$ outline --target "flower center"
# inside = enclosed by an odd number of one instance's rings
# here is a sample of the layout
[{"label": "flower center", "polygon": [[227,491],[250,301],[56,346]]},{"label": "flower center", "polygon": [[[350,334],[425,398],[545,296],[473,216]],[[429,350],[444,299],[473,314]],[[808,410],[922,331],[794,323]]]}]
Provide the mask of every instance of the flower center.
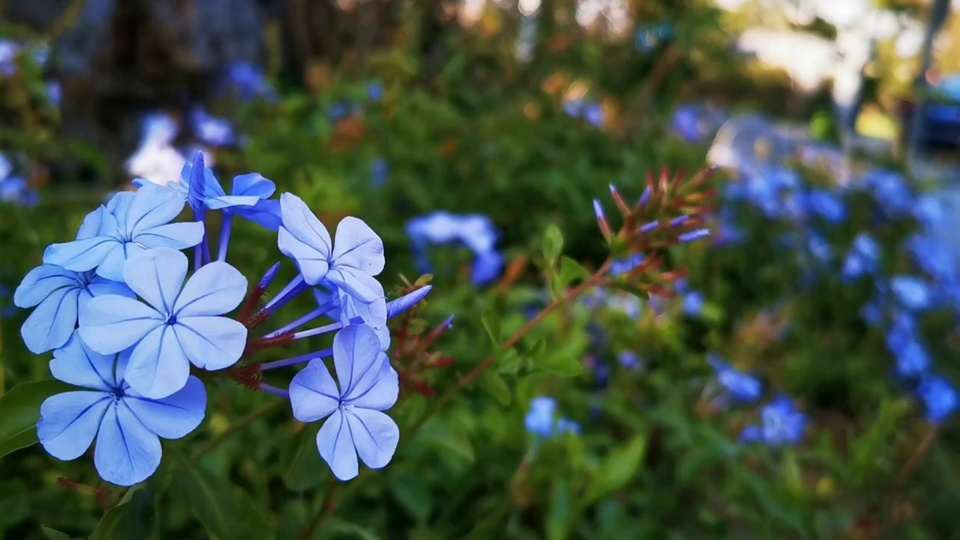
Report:
[{"label": "flower center", "polygon": [[177,320],[176,314],[174,313],[170,313],[166,315],[165,320],[165,324],[168,325],[172,325],[176,324]]},{"label": "flower center", "polygon": [[119,401],[123,399],[125,396],[124,390],[122,388],[118,387],[119,388],[114,388],[111,393],[115,401]]}]

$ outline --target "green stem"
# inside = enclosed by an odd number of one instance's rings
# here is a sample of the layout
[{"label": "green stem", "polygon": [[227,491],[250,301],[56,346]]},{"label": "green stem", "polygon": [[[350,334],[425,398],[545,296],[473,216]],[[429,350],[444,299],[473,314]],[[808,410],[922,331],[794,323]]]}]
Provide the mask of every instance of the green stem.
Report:
[{"label": "green stem", "polygon": [[216,448],[220,444],[249,425],[280,408],[287,402],[284,400],[277,400],[256,410],[230,426],[225,430],[210,440],[193,454],[192,459],[198,460],[208,453]]}]

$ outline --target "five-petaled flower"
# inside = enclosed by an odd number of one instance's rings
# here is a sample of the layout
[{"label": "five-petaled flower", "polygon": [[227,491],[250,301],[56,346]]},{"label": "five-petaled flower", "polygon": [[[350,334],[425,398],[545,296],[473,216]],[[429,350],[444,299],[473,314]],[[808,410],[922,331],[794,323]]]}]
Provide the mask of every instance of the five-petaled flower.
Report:
[{"label": "five-petaled flower", "polygon": [[143,481],[155,472],[160,463],[162,451],[159,439],[179,439],[193,431],[204,419],[207,399],[204,387],[199,379],[192,377],[174,394],[158,400],[147,398],[135,391],[124,378],[127,361],[125,355],[102,355],[92,351],[75,335],[64,347],[56,351],[50,365],[53,376],[64,382],[87,389],[57,394],[45,400],[40,409],[41,417],[37,425],[38,438],[46,451],[58,459],[73,460],[85,453],[96,437],[94,457],[95,466],[103,479],[119,486],[130,486]]},{"label": "five-petaled flower", "polygon": [[246,345],[247,329],[241,322],[221,316],[237,308],[247,292],[247,279],[225,262],[214,261],[200,268],[184,285],[188,264],[186,256],[172,249],[158,248],[128,260],[123,272],[124,281],[143,301],[112,295],[94,297],[80,313],[80,335],[90,348],[103,354],[113,354],[132,348],[125,378],[132,388],[143,395],[154,399],[166,397],[178,391],[187,383],[191,363],[203,369],[216,370],[231,366],[239,359]]},{"label": "five-petaled flower", "polygon": [[313,422],[329,417],[318,432],[317,443],[320,455],[328,463],[336,477],[344,482],[358,476],[358,456],[371,469],[383,468],[389,463],[399,442],[399,427],[384,411],[392,407],[398,399],[399,387],[398,373],[390,366],[388,357],[381,351],[380,342],[374,331],[363,325],[351,325],[340,331],[334,338],[333,355],[339,387],[321,359],[311,360],[307,367],[295,376],[290,385],[290,399],[294,417],[303,422]]}]

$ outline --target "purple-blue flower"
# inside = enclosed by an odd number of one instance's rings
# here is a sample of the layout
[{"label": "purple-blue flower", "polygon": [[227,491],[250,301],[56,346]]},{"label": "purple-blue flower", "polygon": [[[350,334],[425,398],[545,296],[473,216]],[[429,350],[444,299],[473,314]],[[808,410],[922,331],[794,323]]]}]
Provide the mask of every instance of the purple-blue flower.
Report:
[{"label": "purple-blue flower", "polygon": [[872,275],[879,271],[880,257],[881,249],[879,245],[873,237],[866,233],[860,233],[855,239],[851,250],[844,261],[842,272],[843,277],[847,280],[855,279],[864,275]]},{"label": "purple-blue flower", "polygon": [[191,376],[179,391],[162,399],[149,399],[136,392],[125,380],[126,358],[99,354],[88,347],[75,335],[64,348],[56,350],[49,368],[56,379],[88,390],[61,393],[46,399],[41,406],[37,432],[40,443],[49,454],[61,460],[73,460],[84,454],[96,438],[94,462],[99,474],[105,481],[121,486],[131,486],[147,479],[158,469],[162,453],[160,439],[179,439],[193,431],[204,418],[207,398],[203,383]]},{"label": "purple-blue flower", "polygon": [[922,311],[933,307],[936,303],[936,299],[930,284],[923,280],[914,276],[904,275],[898,275],[890,279],[890,288],[899,305],[908,310],[916,312]]},{"label": "purple-blue flower", "polygon": [[716,372],[718,382],[724,389],[728,397],[734,402],[740,404],[748,404],[757,401],[762,396],[763,386],[759,379],[736,370],[716,354],[709,353],[707,359]]},{"label": "purple-blue flower", "polygon": [[317,444],[320,455],[327,462],[335,476],[342,481],[350,480],[359,474],[358,456],[370,469],[381,469],[389,463],[399,442],[400,433],[397,424],[384,412],[396,403],[399,392],[399,375],[390,365],[388,357],[381,351],[378,338],[372,330],[362,325],[351,325],[340,331],[334,338],[333,355],[339,386],[321,359],[311,360],[305,369],[296,375],[290,385],[290,399],[294,417],[303,422],[314,422],[327,418],[317,435]]},{"label": "purple-blue flower", "polygon": [[928,421],[938,425],[955,412],[960,404],[960,398],[955,387],[944,378],[936,376],[928,376],[923,379],[917,389],[918,395],[924,404]]},{"label": "purple-blue flower", "polygon": [[530,410],[525,418],[525,426],[528,432],[541,439],[547,439],[560,434],[567,433],[580,434],[580,426],[574,422],[557,416],[557,405],[555,399],[548,397],[537,397],[532,400]]},{"label": "purple-blue flower", "polygon": [[430,245],[458,244],[468,247],[475,255],[472,280],[476,285],[484,285],[493,281],[499,276],[503,266],[503,256],[494,248],[498,238],[498,233],[490,218],[478,214],[458,215],[443,211],[438,211],[426,216],[417,217],[407,222],[406,231],[411,240],[420,271],[426,273],[433,272],[425,249]]},{"label": "purple-blue flower", "polygon": [[237,137],[233,125],[229,120],[209,115],[203,108],[197,107],[191,111],[190,118],[190,122],[194,133],[199,141],[204,144],[215,148],[230,146],[237,143]]},{"label": "purple-blue flower", "polygon": [[188,266],[187,257],[180,252],[166,248],[157,248],[132,258],[126,263],[123,274],[125,282],[143,301],[115,295],[94,297],[79,314],[79,334],[91,349],[102,354],[113,354],[132,348],[124,379],[140,394],[155,399],[166,397],[180,390],[187,383],[191,363],[202,369],[217,370],[231,366],[239,359],[246,345],[247,329],[242,323],[223,316],[237,307],[247,293],[247,280],[236,269],[221,261],[212,262],[200,268],[184,283]]},{"label": "purple-blue flower", "polygon": [[79,311],[94,297],[106,295],[118,295],[131,298],[135,295],[124,283],[108,280],[96,275],[92,271],[76,272],[53,265],[42,265],[30,271],[25,277],[14,293],[14,303],[17,307],[24,308],[37,307],[21,327],[21,335],[28,349],[36,355],[63,346],[71,336],[76,328]]},{"label": "purple-blue flower", "polygon": [[797,410],[793,402],[785,396],[779,396],[770,403],[762,408],[761,412],[762,424],[758,426],[748,426],[741,435],[741,442],[758,442],[773,447],[779,447],[798,444],[802,439],[806,428],[807,420],[805,416]]},{"label": "purple-blue flower", "polygon": [[97,275],[115,281],[123,280],[124,263],[132,256],[152,248],[164,248],[183,249],[200,244],[204,235],[204,225],[198,222],[184,223],[171,223],[180,213],[184,206],[183,198],[172,190],[152,185],[145,185],[136,192],[121,192],[114,195],[106,207],[102,206],[87,215],[76,241],[51,245],[44,252],[43,262],[79,272],[95,269]]},{"label": "purple-blue flower", "polygon": [[383,298],[382,287],[375,278],[383,269],[385,264],[383,242],[373,230],[360,219],[348,216],[338,224],[335,241],[332,246],[330,236],[324,226],[299,197],[285,192],[281,197],[281,208],[282,224],[279,229],[278,244],[281,252],[295,261],[305,282],[310,285],[330,284],[346,292],[361,302],[371,302]]}]

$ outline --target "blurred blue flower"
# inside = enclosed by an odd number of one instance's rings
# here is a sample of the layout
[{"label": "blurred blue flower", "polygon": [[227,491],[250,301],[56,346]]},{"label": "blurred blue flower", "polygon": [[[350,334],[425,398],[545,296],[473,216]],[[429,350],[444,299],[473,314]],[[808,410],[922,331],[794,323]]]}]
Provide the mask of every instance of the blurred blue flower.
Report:
[{"label": "blurred blue flower", "polygon": [[885,170],[874,170],[866,173],[862,179],[862,183],[870,190],[883,212],[889,217],[898,217],[909,213],[913,207],[913,195],[902,175],[896,172]]},{"label": "blurred blue flower", "polygon": [[853,245],[844,262],[842,272],[842,276],[847,280],[855,279],[864,275],[873,275],[879,271],[880,257],[881,248],[874,238],[866,233],[860,233],[855,239]]},{"label": "blurred blue flower", "polygon": [[19,53],[21,47],[16,43],[9,40],[0,39],[0,76],[11,76],[17,71],[16,57]]},{"label": "blurred blue flower", "polygon": [[797,410],[792,400],[785,396],[779,396],[770,403],[764,406],[761,411],[762,425],[758,426],[748,426],[741,435],[741,441],[747,443],[761,443],[773,447],[780,447],[788,445],[795,445],[801,442],[806,428],[807,420],[806,416]]},{"label": "blurred blue flower", "polygon": [[612,277],[617,277],[630,272],[632,270],[641,264],[642,264],[645,259],[644,254],[638,253],[624,259],[614,261],[611,265],[608,271],[608,275]]},{"label": "blurred blue flower", "polygon": [[564,418],[557,418],[557,405],[555,399],[548,397],[537,397],[532,400],[530,410],[525,419],[525,426],[528,432],[541,439],[547,439],[565,433],[580,434],[580,426],[574,422]]},{"label": "blurred blue flower", "polygon": [[351,103],[344,101],[339,101],[330,105],[327,110],[327,114],[330,119],[334,121],[338,121],[343,119],[350,115],[351,109]]},{"label": "blurred blue flower", "polygon": [[183,388],[189,377],[191,364],[205,370],[219,370],[237,363],[246,345],[247,329],[242,323],[224,316],[238,306],[248,292],[246,277],[225,262],[214,261],[200,268],[184,283],[188,267],[187,257],[174,249],[159,247],[130,258],[124,266],[122,279],[143,301],[117,295],[96,296],[79,312],[80,336],[91,349],[102,354],[114,354],[131,349],[129,361],[124,377],[131,387],[143,396],[156,399],[167,397]]},{"label": "blurred blue flower", "polygon": [[912,314],[905,312],[898,312],[894,314],[893,323],[886,334],[886,344],[888,349],[895,358],[896,362],[896,371],[899,377],[911,378],[922,374],[928,370],[931,364],[931,360],[916,328],[917,324]]},{"label": "blurred blue flower", "polygon": [[389,174],[389,164],[385,159],[379,158],[372,162],[372,184],[376,187],[381,187],[386,184]]},{"label": "blurred blue flower", "polygon": [[604,120],[604,112],[602,106],[596,103],[588,103],[583,106],[582,116],[588,123],[596,127],[602,127]]},{"label": "blurred blue flower", "polygon": [[847,214],[847,210],[843,200],[833,192],[821,189],[810,190],[804,197],[805,207],[812,213],[821,217],[830,223],[840,223],[846,220]]},{"label": "blurred blue flower", "polygon": [[222,118],[211,116],[201,107],[196,107],[191,111],[190,120],[193,131],[199,141],[214,148],[231,146],[237,144],[237,139],[233,125],[229,120]]},{"label": "blurred blue flower", "polygon": [[390,462],[399,442],[400,432],[392,418],[383,412],[394,406],[399,394],[399,378],[385,353],[381,352],[379,339],[371,329],[364,325],[349,325],[335,335],[333,347],[334,364],[339,384],[334,380],[322,359],[318,358],[310,361],[306,368],[296,375],[290,385],[290,400],[294,417],[301,422],[315,422],[327,418],[317,434],[318,451],[340,481],[350,480],[359,474],[358,456],[371,469],[381,469]]},{"label": "blurred blue flower", "polygon": [[109,203],[88,214],[76,241],[51,245],[44,251],[43,262],[79,272],[96,269],[97,275],[115,281],[123,281],[124,262],[133,255],[144,252],[151,248],[169,248],[184,249],[199,244],[204,237],[204,224],[199,222],[181,223],[171,223],[181,212],[184,206],[184,199],[176,192],[152,185],[141,187],[137,192],[119,192],[112,197]]},{"label": "blurred blue flower", "polygon": [[384,89],[382,85],[378,83],[371,83],[367,89],[368,99],[375,102],[378,102],[382,100],[384,96]]},{"label": "blurred blue flower", "polygon": [[913,216],[921,225],[926,231],[936,231],[942,226],[946,218],[946,211],[944,201],[938,196],[931,194],[925,194],[918,197],[913,207]]},{"label": "blurred blue flower", "polygon": [[957,281],[960,276],[960,265],[951,251],[938,239],[928,236],[916,235],[907,240],[907,246],[912,255],[914,260],[921,269],[936,281],[944,285],[948,285]]},{"label": "blurred blue flower", "polygon": [[49,81],[45,83],[45,88],[47,97],[53,105],[59,107],[62,103],[62,85],[57,81]]},{"label": "blurred blue flower", "polygon": [[150,399],[136,392],[124,378],[128,364],[124,356],[104,355],[92,351],[75,335],[62,349],[55,351],[50,367],[54,378],[87,390],[65,392],[48,398],[41,404],[37,433],[41,445],[52,456],[68,462],[84,454],[96,438],[94,461],[101,478],[113,484],[126,487],[142,482],[156,471],[161,460],[162,450],[159,439],[179,439],[193,431],[204,419],[207,399],[203,384],[195,377],[190,377],[178,391],[162,399]]},{"label": "blurred blue flower", "polygon": [[728,398],[738,404],[747,404],[752,403],[760,399],[763,389],[762,383],[756,378],[736,370],[716,354],[709,353],[706,358],[716,372],[717,380],[726,392]]},{"label": "blurred blue flower", "polygon": [[683,299],[683,309],[685,314],[692,317],[700,315],[705,301],[703,293],[699,291],[691,291],[686,294]]},{"label": "blurred blue flower", "polygon": [[624,368],[631,369],[642,369],[645,363],[639,355],[631,351],[623,351],[618,356],[618,361]]},{"label": "blurred blue flower", "polygon": [[16,205],[29,208],[34,207],[39,203],[39,195],[35,190],[30,187],[28,182],[24,178],[17,176],[11,176],[0,179],[0,201],[16,204]]},{"label": "blurred blue flower", "polygon": [[890,289],[900,306],[911,311],[917,312],[929,309],[936,305],[936,298],[933,290],[929,283],[917,277],[906,275],[898,275],[890,279]]},{"label": "blurred blue flower", "polygon": [[247,101],[259,98],[270,100],[275,100],[277,96],[262,70],[258,67],[248,62],[236,62],[231,65],[226,76],[227,84],[240,100]]},{"label": "blurred blue flower", "polygon": [[428,246],[434,245],[455,244],[462,245],[470,249],[475,255],[472,280],[477,285],[485,285],[498,278],[503,266],[503,256],[494,248],[498,238],[498,233],[490,218],[479,214],[459,215],[443,211],[438,211],[431,214],[411,219],[405,227],[408,236],[411,240],[414,254],[417,260],[419,271],[423,273],[433,273],[427,251]]},{"label": "blurred blue flower", "polygon": [[954,386],[946,379],[936,376],[927,376],[920,383],[917,390],[918,395],[925,405],[927,419],[936,425],[941,423],[956,411],[960,402],[960,398]]}]

